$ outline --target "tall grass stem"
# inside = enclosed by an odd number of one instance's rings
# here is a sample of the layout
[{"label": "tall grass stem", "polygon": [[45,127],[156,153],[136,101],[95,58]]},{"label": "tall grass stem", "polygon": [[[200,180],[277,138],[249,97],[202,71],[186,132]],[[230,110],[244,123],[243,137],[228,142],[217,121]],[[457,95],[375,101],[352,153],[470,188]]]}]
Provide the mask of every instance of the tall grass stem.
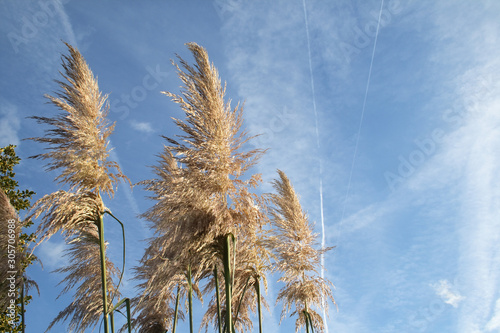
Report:
[{"label": "tall grass stem", "polygon": [[220,302],[220,295],[219,286],[218,273],[217,266],[215,266],[214,269],[214,273],[216,292],[217,310],[218,330],[219,333],[222,333],[221,311]]},{"label": "tall grass stem", "polygon": [[232,322],[232,286],[233,276],[231,268],[231,240],[233,243],[233,249],[234,247],[234,235],[228,234],[224,243],[223,257],[224,271],[225,281],[226,303],[226,321],[225,326],[229,333],[234,333]]},{"label": "tall grass stem", "polygon": [[115,332],[114,323],[114,312],[112,311],[109,312],[109,317],[111,329],[111,332],[113,333]]},{"label": "tall grass stem", "polygon": [[98,229],[99,234],[99,238],[101,266],[102,293],[103,305],[103,311],[104,329],[105,333],[109,332],[108,320],[107,301],[107,289],[106,272],[105,251],[104,236],[103,219],[103,215],[99,213],[99,217],[96,222]]},{"label": "tall grass stem", "polygon": [[180,286],[178,286],[176,298],[174,314],[174,319],[172,333],[174,333],[176,332],[176,328],[178,317],[178,310],[180,294]]},{"label": "tall grass stem", "polygon": [[246,282],[241,296],[239,301],[237,310],[235,316],[234,322],[236,322],[238,318],[238,316],[243,299],[248,288],[251,277],[252,276],[249,276]]},{"label": "tall grass stem", "polygon": [[[126,248],[125,232],[123,223],[117,218],[108,210],[105,210],[104,213],[106,213],[115,219],[120,225],[122,229],[122,242],[123,246],[122,263],[122,268],[119,281],[115,289],[118,291],[119,287],[121,284],[123,277],[125,269]],[[110,301],[111,305],[113,301],[116,294],[114,294]]]},{"label": "tall grass stem", "polygon": [[254,286],[255,286],[257,297],[258,314],[259,328],[259,333],[262,333],[262,321],[261,302],[260,281],[260,278],[256,278],[256,282]]},{"label": "tall grass stem", "polygon": [[192,290],[193,292],[192,283],[191,266],[189,263],[188,268],[188,299],[189,313],[189,317],[190,333],[194,333],[193,324],[192,303]]}]

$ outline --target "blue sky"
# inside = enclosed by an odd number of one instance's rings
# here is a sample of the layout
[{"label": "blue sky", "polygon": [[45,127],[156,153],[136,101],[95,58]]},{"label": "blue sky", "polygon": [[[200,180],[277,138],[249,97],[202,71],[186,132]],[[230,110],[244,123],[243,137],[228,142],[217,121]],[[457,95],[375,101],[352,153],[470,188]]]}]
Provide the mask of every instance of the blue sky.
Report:
[{"label": "blue sky", "polygon": [[[60,55],[66,51],[61,39],[77,46],[98,78],[101,91],[110,94],[110,119],[117,122],[112,139],[113,157],[133,183],[152,177],[151,168],[164,142],[160,135],[172,136],[179,133],[169,117],[183,117],[180,109],[159,91],[178,92],[180,82],[170,61],[176,53],[191,61],[184,43],[195,42],[205,47],[227,85],[227,96],[235,102],[245,100],[245,125],[251,134],[261,134],[249,147],[270,148],[255,171],[263,173],[263,191],[270,191],[276,168],[284,170],[293,182],[310,217],[327,246],[337,246],[325,256],[325,276],[334,283],[338,312],[332,304],[327,324],[329,332],[500,332],[500,157],[500,58],[500,3],[496,1],[437,1],[388,0],[380,1],[315,0],[247,1],[243,0],[141,1],[87,1],[67,0],[0,1],[0,145],[18,144],[17,152],[23,159],[16,176],[21,186],[37,191],[37,198],[59,188],[52,182],[55,175],[44,172],[39,162],[26,158],[40,152],[41,145],[21,139],[43,135],[43,128],[25,117],[54,115],[54,107],[45,103],[43,95],[58,90],[52,79],[59,79]],[[28,308],[27,323],[29,332],[42,332],[71,299],[71,294],[55,300],[62,287],[57,285],[61,277],[49,272],[64,265],[62,238],[56,236],[36,250],[45,267],[32,266],[29,273],[42,288]],[[152,205],[139,186],[131,191],[122,185],[113,200],[106,200],[107,206],[127,224],[127,277],[141,255],[145,238],[151,235],[145,222],[135,217]],[[279,327],[280,304],[266,313],[266,332],[291,332],[295,319],[285,319]],[[106,228],[111,256],[119,263],[121,249],[119,228]],[[267,299],[272,306],[281,284],[270,283]],[[121,290],[125,296],[135,296],[134,281],[126,281]],[[51,331],[66,332],[64,323]]]}]

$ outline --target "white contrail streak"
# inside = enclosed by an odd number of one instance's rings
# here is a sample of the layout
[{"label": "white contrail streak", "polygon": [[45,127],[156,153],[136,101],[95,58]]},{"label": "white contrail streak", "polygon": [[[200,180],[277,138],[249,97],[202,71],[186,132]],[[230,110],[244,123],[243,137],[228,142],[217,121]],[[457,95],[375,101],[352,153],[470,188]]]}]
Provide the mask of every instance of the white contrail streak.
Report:
[{"label": "white contrail streak", "polygon": [[315,118],[315,122],[317,147],[319,148],[320,146],[319,135],[318,120],[318,116],[317,112],[315,94],[314,79],[312,67],[312,60],[311,55],[310,40],[308,23],[306,5],[305,0],[303,0],[304,15],[305,19],[306,33],[308,45],[309,68],[310,72],[311,86],[313,103],[313,107]]},{"label": "white contrail streak", "polygon": [[[369,89],[374,58],[378,38],[380,23],[384,0],[382,0],[380,8],[375,38],[369,70],[362,109],[361,116],[356,139],[355,149],[350,172],[346,194],[344,201],[341,219],[339,225],[339,231],[337,241],[339,244],[341,228],[346,208],[347,199],[349,195],[353,172],[358,148],[359,143],[359,139],[365,112],[367,97]],[[303,0],[303,6],[308,47],[309,65],[310,72],[313,107],[315,117],[316,135],[317,147],[319,152],[320,145],[318,119],[318,115],[316,105],[315,91],[314,82],[309,31],[306,2]],[[322,161],[320,154],[319,156],[319,163],[320,175],[319,183],[320,205],[321,221],[322,233],[321,244],[322,248],[325,248],[325,229],[324,218],[323,195],[323,191],[322,176],[323,178]],[[326,313],[325,300],[323,297],[323,317],[325,332],[329,333],[328,325],[326,318]],[[324,278],[324,253],[321,256],[321,277]]]},{"label": "white contrail streak", "polygon": [[54,1],[54,7],[59,14],[61,19],[60,21],[63,27],[63,28],[67,35],[67,40],[72,46],[77,47],[77,40],[75,36],[73,28],[69,18],[65,10],[63,5],[60,0],[56,0],[58,1]]},{"label": "white contrail streak", "polygon": [[339,224],[337,240],[337,246],[340,241],[340,236],[346,208],[347,201],[350,191],[351,184],[357,153],[360,135],[361,130],[365,112],[367,97],[369,89],[374,58],[378,38],[381,16],[383,8],[384,0],[381,1],[380,9],[377,26],[375,38],[371,59],[364,97],[361,115],[356,140],[355,148],[351,166],[347,189],[344,201],[341,217]]},{"label": "white contrail streak", "polygon": [[[318,150],[319,168],[319,184],[320,206],[321,228],[322,232],[321,243],[322,248],[325,248],[325,232],[324,213],[323,202],[322,165],[322,161],[320,153],[320,140],[319,135],[318,116],[316,104],[314,81],[311,52],[309,30],[306,4],[305,0],[303,0],[303,6],[305,22],[307,41],[308,48],[309,68],[310,73],[313,107],[315,118],[316,140]],[[323,320],[326,333],[330,332],[329,331],[328,326],[326,319],[326,309],[324,296],[322,300],[323,314]],[[320,258],[321,262],[321,278],[324,278],[324,254],[322,253]]]}]

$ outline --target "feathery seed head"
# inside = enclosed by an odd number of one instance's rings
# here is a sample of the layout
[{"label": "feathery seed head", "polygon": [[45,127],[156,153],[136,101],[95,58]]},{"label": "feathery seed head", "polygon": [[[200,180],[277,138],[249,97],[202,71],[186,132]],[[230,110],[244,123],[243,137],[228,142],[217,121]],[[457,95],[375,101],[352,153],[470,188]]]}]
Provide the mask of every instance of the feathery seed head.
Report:
[{"label": "feathery seed head", "polygon": [[[96,222],[105,209],[101,196],[101,191],[112,197],[119,180],[129,180],[121,171],[117,163],[109,160],[109,136],[115,127],[106,120],[108,109],[106,98],[99,90],[97,81],[83,57],[77,49],[66,43],[70,54],[62,56],[63,77],[66,81],[56,81],[62,89],[54,96],[46,95],[50,103],[58,107],[62,112],[52,117],[33,117],[38,123],[50,125],[44,137],[29,138],[34,141],[49,144],[48,152],[32,157],[48,161],[47,169],[61,171],[55,180],[61,184],[70,186],[67,191],[62,190],[44,196],[33,205],[30,217],[41,217],[41,222],[37,230],[38,244],[46,240],[59,231],[65,236],[70,248],[66,252],[70,259],[67,266],[56,271],[67,274],[62,281],[65,285],[63,293],[76,288],[73,302],[61,312],[52,322],[49,329],[57,322],[71,318],[69,326],[70,330],[82,332],[98,323],[103,308],[102,299],[99,238]],[[117,287],[111,278],[117,275],[118,269],[106,258],[107,270],[106,274],[108,294],[118,295]]]},{"label": "feathery seed head", "polygon": [[[145,295],[153,291],[164,290],[163,299],[182,282],[176,279],[191,266],[194,288],[202,278],[209,278],[205,293],[212,291],[215,286],[213,275],[213,267],[221,264],[222,242],[230,232],[238,238],[237,257],[238,267],[235,273],[235,285],[242,286],[251,268],[263,276],[266,264],[259,261],[258,251],[266,252],[260,244],[249,242],[259,238],[261,229],[267,221],[264,211],[261,207],[261,199],[249,191],[260,183],[260,175],[252,175],[246,180],[241,179],[264,152],[260,150],[242,151],[242,146],[250,139],[242,129],[243,121],[243,107],[231,108],[230,101],[225,101],[225,88],[222,84],[215,66],[210,63],[205,49],[194,43],[188,43],[188,47],[195,59],[193,67],[179,56],[180,67],[174,63],[183,84],[180,95],[163,92],[182,108],[186,116],[185,120],[173,119],[183,133],[177,139],[165,138],[168,142],[159,158],[157,166],[152,167],[157,178],[141,182],[153,194],[150,198],[156,202],[143,216],[150,221],[155,236],[151,241],[142,262],[142,267],[137,268],[137,278],[147,280],[140,288],[144,290],[142,304],[143,311],[153,306],[158,309],[160,304],[154,304]],[[255,301],[250,301],[250,296],[245,296],[240,310],[241,322],[236,323],[237,328],[242,323],[248,324],[248,309],[255,309]],[[214,318],[213,298],[204,321],[204,325]],[[219,266],[219,274],[224,270]],[[145,269],[152,270],[146,274]]]},{"label": "feathery seed head", "polygon": [[274,228],[271,241],[278,260],[275,268],[283,274],[280,280],[287,284],[280,290],[276,302],[283,301],[283,307],[281,321],[294,305],[296,310],[290,316],[297,315],[296,326],[296,332],[306,324],[304,310],[311,316],[313,326],[322,332],[324,328],[322,318],[312,307],[324,307],[327,312],[327,299],[335,303],[331,290],[332,285],[330,281],[317,276],[320,265],[320,255],[332,248],[323,248],[317,251],[317,235],[313,233],[313,224],[309,222],[307,217],[300,204],[299,199],[289,179],[283,171],[277,170],[280,178],[272,183],[277,193],[268,195],[274,206],[271,211],[271,217]]},{"label": "feathery seed head", "polygon": [[108,161],[109,153],[109,142],[108,138],[114,128],[114,124],[110,124],[106,117],[108,112],[107,95],[103,96],[99,90],[97,81],[83,57],[78,50],[66,43],[71,55],[62,57],[62,64],[65,72],[61,74],[67,82],[56,81],[62,89],[54,96],[46,95],[47,99],[63,112],[53,117],[31,117],[39,123],[50,125],[45,137],[29,138],[34,141],[50,144],[50,151],[32,157],[51,161],[47,164],[48,170],[61,170],[61,174],[55,179],[63,184],[68,184],[71,188],[86,189],[95,193],[102,191],[110,195],[114,194],[114,189],[120,180],[127,180],[127,177],[122,174],[116,162]]},{"label": "feathery seed head", "polygon": [[[58,284],[64,285],[61,295],[75,289],[75,294],[72,302],[63,310],[58,315],[51,323],[47,330],[50,330],[57,322],[66,320],[71,317],[69,328],[72,332],[84,332],[89,328],[95,327],[99,323],[103,306],[99,239],[97,225],[87,225],[85,229],[74,235],[70,241],[70,247],[66,252],[65,256],[69,257],[69,262],[67,266],[57,269],[56,272],[66,274],[64,279]],[[119,275],[119,271],[113,263],[106,258],[106,272],[107,289],[108,295],[113,295],[118,298],[120,295],[113,280]],[[111,304],[111,297],[108,297],[108,308]]]}]

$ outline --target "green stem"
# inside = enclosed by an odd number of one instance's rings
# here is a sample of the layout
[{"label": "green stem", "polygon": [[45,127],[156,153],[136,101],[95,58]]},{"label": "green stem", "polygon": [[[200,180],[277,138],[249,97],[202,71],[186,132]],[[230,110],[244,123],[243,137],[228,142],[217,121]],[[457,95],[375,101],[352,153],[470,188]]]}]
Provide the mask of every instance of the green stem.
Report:
[{"label": "green stem", "polygon": [[111,332],[114,333],[115,329],[114,328],[114,312],[112,311],[110,311],[109,316],[110,318]]},{"label": "green stem", "polygon": [[[130,302],[129,298],[125,298],[121,300],[114,306],[114,307],[109,310],[110,316],[115,312],[113,311],[117,311],[121,313],[118,309],[122,306],[123,302],[124,303],[126,304],[127,314],[127,318],[128,332],[131,333],[131,319]],[[113,325],[114,325],[113,321],[112,324]],[[113,317],[112,320],[114,320]]]},{"label": "green stem", "polygon": [[259,333],[262,333],[262,321],[261,302],[260,281],[259,278],[256,278],[256,282],[255,286],[257,297],[258,312],[259,328]]},{"label": "green stem", "polygon": [[215,266],[214,269],[215,284],[216,290],[217,308],[218,332],[221,333],[222,333],[221,311],[220,302],[220,295],[219,288],[218,273],[217,266]]},{"label": "green stem", "polygon": [[235,316],[234,322],[236,322],[238,317],[241,305],[243,301],[244,296],[248,288],[251,276],[249,276],[246,281],[245,286],[239,301],[237,310]]},{"label": "green stem", "polygon": [[[108,210],[104,211],[104,213],[106,213],[115,219],[121,226],[122,230],[123,247],[123,251],[122,258],[123,256],[122,268],[120,278],[118,283],[116,287],[116,291],[118,291],[118,289],[122,281],[125,269],[125,263],[126,249],[125,232],[123,223],[117,218]],[[110,302],[111,303],[112,303],[116,294],[114,294]]]},{"label": "green stem", "polygon": [[180,286],[178,286],[176,299],[174,315],[174,321],[173,326],[172,333],[175,333],[176,331],[176,327],[178,316],[178,309],[180,294]]},{"label": "green stem", "polygon": [[192,281],[191,270],[191,266],[189,263],[188,268],[188,298],[189,314],[189,318],[190,332],[192,333],[194,332],[193,327],[193,323],[192,304]]},{"label": "green stem", "polygon": [[309,327],[310,327],[312,332],[310,333],[314,333],[314,330],[312,320],[308,310],[307,303],[305,303],[305,308],[303,311],[304,317],[305,315],[306,329],[306,333],[309,333]]},{"label": "green stem", "polygon": [[[116,287],[116,291],[117,291],[122,281],[125,269],[126,247],[125,232],[123,223],[117,218],[107,209],[102,215],[107,214],[114,218],[120,225],[122,230],[122,238],[123,242],[122,267],[120,278]],[[112,309],[109,312],[111,323],[111,332],[115,333],[114,332],[114,318],[113,311],[119,307],[119,306],[125,302],[127,307],[127,319],[128,331],[131,332],[131,324],[130,319],[131,321],[130,310],[130,302],[128,298],[126,298],[121,301]],[[110,302],[112,305],[116,293],[111,298]]]},{"label": "green stem", "polygon": [[132,332],[131,327],[131,312],[130,301],[127,297],[125,300],[126,304],[127,314],[127,318],[128,332],[130,333]]},{"label": "green stem", "polygon": [[309,333],[309,321],[307,315],[307,313],[304,309],[304,313],[303,311],[305,317],[306,329],[306,333]]},{"label": "green stem", "polygon": [[99,236],[100,253],[101,269],[102,295],[103,303],[104,329],[105,333],[109,332],[108,322],[107,299],[107,286],[106,275],[107,277],[106,270],[105,253],[104,234],[103,221],[103,217],[100,213],[97,223],[96,223],[98,228]]},{"label": "green stem", "polygon": [[311,330],[311,333],[314,333],[314,328],[311,316],[310,317],[309,311],[307,314]]},{"label": "green stem", "polygon": [[232,283],[231,260],[231,252],[230,254],[231,246],[231,238],[234,246],[234,237],[232,234],[228,234],[224,243],[223,259],[225,280],[226,305],[226,321],[225,325],[230,333],[234,333],[232,322]]},{"label": "green stem", "polygon": [[303,313],[305,318],[306,328],[306,333],[309,333],[309,322],[307,314],[308,314],[308,310],[307,301],[305,304],[305,309],[304,307]]}]

